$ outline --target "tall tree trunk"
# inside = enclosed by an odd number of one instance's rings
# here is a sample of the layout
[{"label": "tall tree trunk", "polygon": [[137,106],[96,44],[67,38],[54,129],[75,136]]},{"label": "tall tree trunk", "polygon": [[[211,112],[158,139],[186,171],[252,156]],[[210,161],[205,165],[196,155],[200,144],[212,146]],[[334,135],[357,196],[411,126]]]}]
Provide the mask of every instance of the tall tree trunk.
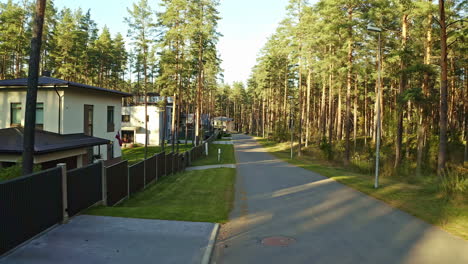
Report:
[{"label": "tall tree trunk", "polygon": [[203,85],[202,81],[203,61],[202,63],[203,57],[203,49],[201,36],[199,41],[199,45],[198,70],[198,79],[197,92],[196,99],[197,97],[196,110],[196,116],[195,137],[195,141],[196,145],[199,145],[201,141],[200,136],[201,136],[200,132],[201,126],[201,118],[202,90],[202,85]]},{"label": "tall tree trunk", "polygon": [[306,106],[306,128],[305,143],[305,147],[309,146],[308,145],[310,132],[310,127],[311,123],[310,118],[310,105],[311,87],[311,69],[308,69],[307,84],[307,92],[306,101],[307,99]]},{"label": "tall tree trunk", "polygon": [[304,116],[303,105],[303,94],[302,89],[303,91],[302,78],[302,71],[301,58],[299,61],[299,82],[298,86],[299,94],[299,111],[300,109],[299,118],[299,122],[298,127],[299,131],[298,144],[298,151],[297,155],[302,157],[302,143],[303,133],[302,128]]},{"label": "tall tree trunk", "polygon": [[[417,150],[417,162],[416,167],[417,175],[421,175],[422,170],[423,152],[424,144],[424,140],[427,129],[427,122],[424,122],[428,114],[424,110],[424,106],[421,106],[419,111],[420,115],[419,125],[418,129]],[[429,13],[427,18],[426,25],[425,50],[424,48],[424,65],[430,65],[432,42],[432,15],[433,14]],[[430,77],[428,71],[424,72],[422,87],[423,93],[427,97],[429,94],[429,79]],[[432,0],[428,0],[428,2],[432,2]]]},{"label": "tall tree trunk", "polygon": [[[345,125],[345,154],[344,161],[347,166],[350,160],[350,140],[351,118],[351,100],[352,78],[352,74],[353,52],[353,46],[352,39],[353,33],[352,26],[351,23],[348,27],[348,44],[347,67],[347,83],[346,102]],[[353,11],[352,7],[348,7],[348,22],[352,22],[353,15]]]},{"label": "tall tree trunk", "polygon": [[356,141],[358,124],[358,120],[357,116],[358,112],[358,76],[356,75],[355,83],[354,84],[355,88],[354,93],[354,102],[353,125],[353,136],[354,148],[354,152],[356,152]]},{"label": "tall tree trunk", "polygon": [[341,86],[338,86],[337,90],[338,92],[338,102],[336,114],[336,123],[337,135],[337,139],[338,141],[342,140],[343,125],[342,120],[342,99],[341,90],[342,90]]},{"label": "tall tree trunk", "polygon": [[320,123],[321,127],[320,129],[321,133],[321,137],[318,139],[320,140],[325,137],[326,137],[326,76],[327,75],[323,74],[322,85],[322,90],[321,101],[320,108],[321,106],[320,113]]},{"label": "tall tree trunk", "polygon": [[[406,69],[406,60],[408,56],[406,56],[406,48],[408,29],[408,14],[403,14],[402,21],[402,36],[401,34],[402,42],[402,50],[403,54],[401,55],[400,62],[400,69],[399,92],[399,96],[402,96],[406,88],[407,79],[405,71]],[[394,169],[398,168],[401,162],[402,154],[402,149],[403,129],[404,131],[403,122],[403,104],[398,104],[397,109],[397,136],[395,144],[395,158]]]},{"label": "tall tree trunk", "polygon": [[368,104],[367,99],[368,101],[367,94],[367,77],[366,75],[364,82],[364,104],[363,113],[364,119],[363,130],[364,142],[364,146],[367,146],[367,138],[369,134],[368,133],[368,123],[367,110]]},{"label": "tall tree trunk", "polygon": [[333,117],[334,116],[333,109],[334,102],[333,85],[333,63],[330,67],[329,82],[329,100],[328,105],[329,103],[329,107],[328,112],[329,110],[328,117],[328,142],[330,146],[332,145],[333,137],[333,126],[334,122]]},{"label": "tall tree trunk", "polygon": [[147,159],[148,151],[148,118],[147,99],[147,92],[148,94],[147,87],[147,52],[146,48],[143,49],[144,55],[143,54],[144,70],[144,93],[145,115],[145,159]]},{"label": "tall tree trunk", "polygon": [[439,0],[439,11],[441,31],[440,32],[441,57],[440,61],[441,67],[440,99],[439,120],[439,146],[437,166],[438,174],[440,177],[442,173],[446,166],[448,150],[447,133],[447,87],[448,83],[447,76],[448,67],[447,60],[447,37],[446,28],[445,5],[445,0]]},{"label": "tall tree trunk", "polygon": [[37,90],[39,73],[40,57],[40,53],[42,42],[43,29],[46,0],[37,0],[36,3],[35,17],[33,26],[33,30],[31,42],[31,48],[29,64],[28,79],[28,86],[26,102],[25,122],[23,148],[23,166],[22,171],[23,175],[30,174],[33,170],[35,135],[36,112]]}]

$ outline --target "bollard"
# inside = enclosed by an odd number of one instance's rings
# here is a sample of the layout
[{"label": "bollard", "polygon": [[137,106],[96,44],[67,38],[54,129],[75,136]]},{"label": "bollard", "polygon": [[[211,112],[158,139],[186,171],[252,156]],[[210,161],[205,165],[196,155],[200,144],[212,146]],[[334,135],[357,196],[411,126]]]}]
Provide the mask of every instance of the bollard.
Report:
[{"label": "bollard", "polygon": [[56,166],[61,168],[62,182],[62,224],[66,224],[67,223],[69,219],[68,210],[68,202],[67,183],[67,165],[64,163],[60,163]]},{"label": "bollard", "polygon": [[221,154],[221,150],[222,149],[218,148],[218,162],[220,162]]},{"label": "bollard", "polygon": [[205,143],[205,151],[207,157],[208,155],[208,151],[209,147],[208,143]]}]

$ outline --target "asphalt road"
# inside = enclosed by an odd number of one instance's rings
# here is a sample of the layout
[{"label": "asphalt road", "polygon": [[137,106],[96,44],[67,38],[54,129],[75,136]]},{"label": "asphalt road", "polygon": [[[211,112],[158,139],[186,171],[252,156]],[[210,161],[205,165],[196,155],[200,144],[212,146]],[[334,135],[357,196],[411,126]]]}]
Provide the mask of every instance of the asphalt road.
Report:
[{"label": "asphalt road", "polygon": [[[234,135],[238,171],[235,204],[228,223],[221,227],[212,260],[215,264],[240,263],[272,263],[357,264],[393,264],[398,263],[445,264],[468,264],[468,241],[461,239],[377,200],[318,174],[290,165],[275,158],[269,154],[251,137],[243,135]],[[263,239],[276,236],[281,236],[295,240],[283,240],[287,246],[270,246],[262,243]]]},{"label": "asphalt road", "polygon": [[156,263],[173,264],[198,264],[202,261],[214,224],[210,223],[203,223],[111,217],[101,216],[81,215],[71,219],[67,224],[59,225],[46,233],[28,242],[8,255],[0,258],[0,264],[134,264],[152,264]]}]

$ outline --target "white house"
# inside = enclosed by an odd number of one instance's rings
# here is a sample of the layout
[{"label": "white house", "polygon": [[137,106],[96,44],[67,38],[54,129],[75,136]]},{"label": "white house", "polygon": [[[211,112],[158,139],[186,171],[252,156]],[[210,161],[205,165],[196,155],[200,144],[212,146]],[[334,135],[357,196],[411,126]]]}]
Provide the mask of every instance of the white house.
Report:
[{"label": "white house", "polygon": [[216,129],[217,128],[221,129],[226,132],[234,131],[234,120],[233,118],[223,117],[215,117],[213,120],[213,125]]},{"label": "white house", "polygon": [[[147,107],[148,120],[147,124],[148,128],[148,145],[160,145],[164,137],[166,140],[170,139],[171,132],[172,112],[172,97],[167,97],[168,103],[165,108],[157,105],[158,103],[164,100],[164,98],[155,93],[148,93],[147,102],[148,100]],[[144,96],[135,96],[132,103],[127,103],[122,109],[122,139],[125,144],[137,143],[140,144],[145,144],[145,115]],[[164,124],[164,120],[166,120],[166,124]]]},{"label": "white house", "polygon": [[[88,163],[98,156],[110,162],[121,159],[121,148],[118,141],[121,125],[122,97],[132,96],[127,93],[49,77],[40,77],[38,86],[36,116],[36,128],[61,135],[82,134],[93,137],[108,140],[110,144],[96,146],[87,149],[85,154],[82,150],[69,153],[70,157],[76,157],[78,167]],[[24,126],[27,78],[7,80],[0,80],[0,129]]]}]

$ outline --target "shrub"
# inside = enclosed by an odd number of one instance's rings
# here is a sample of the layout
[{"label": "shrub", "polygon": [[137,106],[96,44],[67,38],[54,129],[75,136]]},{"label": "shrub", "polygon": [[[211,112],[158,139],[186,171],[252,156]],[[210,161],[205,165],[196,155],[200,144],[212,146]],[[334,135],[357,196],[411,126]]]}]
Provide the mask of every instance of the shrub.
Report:
[{"label": "shrub", "polygon": [[440,173],[441,180],[440,187],[441,191],[446,198],[450,199],[462,194],[468,191],[468,170],[461,167],[448,167]]},{"label": "shrub", "polygon": [[320,141],[319,149],[320,147],[320,151],[321,150],[328,160],[333,160],[333,151],[331,143],[330,145],[329,143],[325,137]]},{"label": "shrub", "polygon": [[[9,167],[3,168],[0,169],[0,181],[3,181],[12,179],[22,176],[22,161],[20,160],[14,165]],[[33,167],[33,171],[35,172],[40,171],[40,166],[36,165]]]}]

